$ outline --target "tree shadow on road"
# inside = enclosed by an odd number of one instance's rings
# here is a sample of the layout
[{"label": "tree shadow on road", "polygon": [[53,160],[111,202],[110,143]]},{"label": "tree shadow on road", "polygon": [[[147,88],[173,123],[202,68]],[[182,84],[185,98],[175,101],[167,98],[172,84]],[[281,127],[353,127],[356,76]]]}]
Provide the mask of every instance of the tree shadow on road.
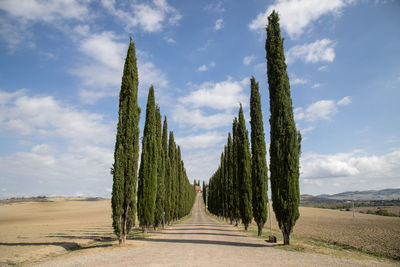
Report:
[{"label": "tree shadow on road", "polygon": [[231,232],[235,232],[234,230],[226,229],[210,228],[171,228],[169,229],[165,229],[163,230],[172,231],[176,231],[174,230],[181,231],[220,231]]},{"label": "tree shadow on road", "polygon": [[113,245],[110,244],[99,244],[88,246],[83,247],[77,243],[75,242],[22,242],[10,243],[6,243],[0,242],[0,246],[50,246],[52,245],[61,247],[68,251],[87,249],[103,247],[108,247]]},{"label": "tree shadow on road", "polygon": [[152,238],[150,239],[144,239],[143,241],[151,242],[170,243],[192,244],[196,244],[217,245],[232,246],[241,247],[269,247],[269,245],[265,244],[244,243],[238,242],[225,241],[209,240],[188,239],[158,239]]},{"label": "tree shadow on road", "polygon": [[223,236],[240,237],[247,237],[244,235],[231,234],[217,233],[201,233],[181,232],[161,232],[158,234],[167,235],[206,235]]}]

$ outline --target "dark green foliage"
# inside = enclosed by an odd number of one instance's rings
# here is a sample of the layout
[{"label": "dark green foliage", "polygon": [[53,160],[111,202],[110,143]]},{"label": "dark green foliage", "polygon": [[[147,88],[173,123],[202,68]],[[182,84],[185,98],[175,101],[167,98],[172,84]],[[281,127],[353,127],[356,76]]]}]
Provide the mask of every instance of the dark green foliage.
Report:
[{"label": "dark green foliage", "polygon": [[238,158],[238,121],[236,117],[235,118],[233,122],[232,129],[233,140],[232,143],[232,178],[233,188],[232,193],[233,197],[232,212],[232,217],[235,222],[236,227],[240,218],[240,186],[239,181],[237,164]]},{"label": "dark green foliage", "polygon": [[266,47],[267,69],[270,99],[270,111],[271,115],[270,120],[271,131],[270,156],[270,174],[273,206],[279,226],[282,231],[284,238],[284,244],[290,244],[290,235],[296,222],[299,217],[299,204],[300,200],[299,187],[299,147],[297,133],[293,115],[292,102],[290,94],[290,86],[286,68],[283,43],[280,32],[279,17],[274,10],[268,19]]},{"label": "dark green foliage", "polygon": [[251,141],[252,163],[252,199],[253,203],[252,203],[254,219],[258,226],[258,235],[261,236],[263,227],[267,219],[268,192],[267,188],[268,182],[266,156],[266,149],[264,131],[262,113],[261,98],[259,92],[259,85],[253,76],[251,79],[250,113],[251,119],[250,123],[251,125]]},{"label": "dark green foliage", "polygon": [[157,137],[157,131],[156,110],[154,92],[153,86],[151,86],[149,90],[146,112],[146,118],[142,143],[142,149],[141,162],[139,170],[138,185],[138,218],[141,226],[144,230],[146,232],[149,227],[154,224],[154,218],[157,188],[157,175],[159,156],[158,149],[159,151],[159,140]]},{"label": "dark green foliage", "polygon": [[206,187],[205,181],[203,181],[202,192],[202,193],[204,204],[206,204],[207,191],[205,190],[207,190]]},{"label": "dark green foliage", "polygon": [[112,197],[111,203],[112,205],[112,215],[114,232],[118,236],[120,244],[125,244],[126,237],[130,230],[135,225],[136,207],[136,189],[139,146],[139,130],[140,108],[137,101],[138,81],[135,46],[131,39],[125,62],[119,99],[119,116],[114,156]]},{"label": "dark green foliage", "polygon": [[156,202],[154,220],[154,228],[157,228],[163,221],[163,216],[165,200],[165,185],[164,181],[165,173],[165,157],[164,153],[163,146],[161,123],[161,118],[160,109],[157,105],[156,110],[156,134],[158,150],[157,178],[157,189]]},{"label": "dark green foliage", "polygon": [[238,137],[237,150],[237,171],[239,186],[240,193],[239,198],[240,216],[242,221],[247,231],[248,226],[251,222],[253,217],[252,208],[252,192],[251,169],[251,158],[249,148],[248,132],[246,129],[245,121],[243,113],[242,105],[240,105],[239,114],[239,118],[237,132]]},{"label": "dark green foliage", "polygon": [[229,132],[228,137],[226,155],[225,155],[227,171],[226,172],[227,179],[226,179],[227,201],[227,206],[228,210],[227,217],[230,221],[232,223],[234,219],[234,191],[235,193],[233,179],[234,179],[233,172],[233,144],[231,136]]},{"label": "dark green foliage", "polygon": [[175,215],[176,205],[175,201],[176,191],[176,151],[176,145],[174,139],[174,135],[172,131],[170,131],[169,136],[168,156],[169,158],[169,174],[170,192],[169,198],[170,204],[170,208],[168,217],[168,221],[170,222],[175,219]]},{"label": "dark green foliage", "polygon": [[165,171],[164,181],[165,183],[165,197],[164,208],[166,221],[168,224],[171,220],[171,215],[170,217],[171,211],[171,166],[168,153],[168,142],[169,144],[168,135],[168,128],[167,119],[168,118],[164,117],[163,129],[162,142],[162,148],[164,153]]}]

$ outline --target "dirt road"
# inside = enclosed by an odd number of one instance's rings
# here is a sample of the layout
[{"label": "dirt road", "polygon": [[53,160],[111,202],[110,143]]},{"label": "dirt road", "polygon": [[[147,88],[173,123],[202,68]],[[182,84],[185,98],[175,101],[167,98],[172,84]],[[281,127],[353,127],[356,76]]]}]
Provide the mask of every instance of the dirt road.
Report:
[{"label": "dirt road", "polygon": [[359,261],[351,259],[344,259],[325,255],[285,251],[274,247],[262,240],[246,236],[229,225],[222,224],[205,215],[204,208],[200,193],[197,198],[191,218],[185,222],[166,229],[161,233],[143,241],[144,245],[132,248],[104,251],[94,254],[72,255],[41,264],[40,266],[138,266],[391,266],[391,262],[365,261]]}]

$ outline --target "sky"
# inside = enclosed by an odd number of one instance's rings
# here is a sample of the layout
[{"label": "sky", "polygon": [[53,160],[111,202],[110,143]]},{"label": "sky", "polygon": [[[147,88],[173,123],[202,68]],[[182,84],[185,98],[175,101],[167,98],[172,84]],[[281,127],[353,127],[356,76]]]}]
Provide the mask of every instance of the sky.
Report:
[{"label": "sky", "polygon": [[[243,103],[248,130],[249,114],[250,79],[253,74],[260,85],[266,143],[269,144],[269,96],[266,69],[265,48],[267,16],[276,9],[279,13],[296,124],[303,136],[300,175],[300,194],[329,194],[352,190],[368,190],[400,187],[400,52],[400,2],[396,0],[379,1],[367,0],[259,0],[239,1],[217,0],[134,0],[130,1],[108,0],[0,0],[0,198],[43,195],[50,196],[91,196],[110,197],[112,184],[111,170],[118,115],[118,99],[124,62],[131,35],[136,45],[139,75],[139,104],[144,112],[149,85],[154,84],[156,99],[181,150],[189,180],[207,181],[216,170],[234,118],[238,114],[239,103]],[[146,114],[142,112],[140,122],[142,133]]]}]

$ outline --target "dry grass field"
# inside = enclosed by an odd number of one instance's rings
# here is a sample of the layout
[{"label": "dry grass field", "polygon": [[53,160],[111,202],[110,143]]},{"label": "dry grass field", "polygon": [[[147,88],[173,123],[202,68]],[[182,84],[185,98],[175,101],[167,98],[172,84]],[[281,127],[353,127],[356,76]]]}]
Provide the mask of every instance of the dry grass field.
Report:
[{"label": "dry grass field", "polygon": [[[293,235],[301,240],[301,238],[308,238],[333,244],[352,248],[373,254],[380,255],[396,259],[400,259],[400,218],[356,213],[354,219],[352,212],[335,210],[304,207],[300,207],[300,217],[294,229]],[[273,214],[273,229],[278,230],[278,225]],[[265,231],[268,232],[268,227]]]},{"label": "dry grass field", "polygon": [[[121,249],[116,244],[115,237],[112,233],[110,200],[86,201],[79,199],[52,198],[50,202],[21,202],[9,204],[0,203],[0,266],[27,263],[32,263],[71,252],[78,253],[92,253],[106,249]],[[371,253],[399,259],[400,255],[400,218],[355,213],[355,218],[352,217],[352,212],[347,212],[335,210],[301,207],[301,216],[294,230],[293,241],[302,243],[306,238],[354,248]],[[141,242],[128,240],[129,246],[142,246]],[[273,228],[277,231],[277,223],[273,219]],[[263,233],[269,234],[267,226]],[[140,236],[136,230],[133,235]]]},{"label": "dry grass field", "polygon": [[21,202],[9,204],[0,203],[0,266],[7,264],[18,264],[26,262],[34,262],[47,257],[51,257],[67,253],[80,248],[91,247],[100,247],[110,246],[110,242],[103,242],[112,240],[114,238],[111,225],[111,213],[110,200],[88,201],[77,198],[51,198],[49,202]]}]

